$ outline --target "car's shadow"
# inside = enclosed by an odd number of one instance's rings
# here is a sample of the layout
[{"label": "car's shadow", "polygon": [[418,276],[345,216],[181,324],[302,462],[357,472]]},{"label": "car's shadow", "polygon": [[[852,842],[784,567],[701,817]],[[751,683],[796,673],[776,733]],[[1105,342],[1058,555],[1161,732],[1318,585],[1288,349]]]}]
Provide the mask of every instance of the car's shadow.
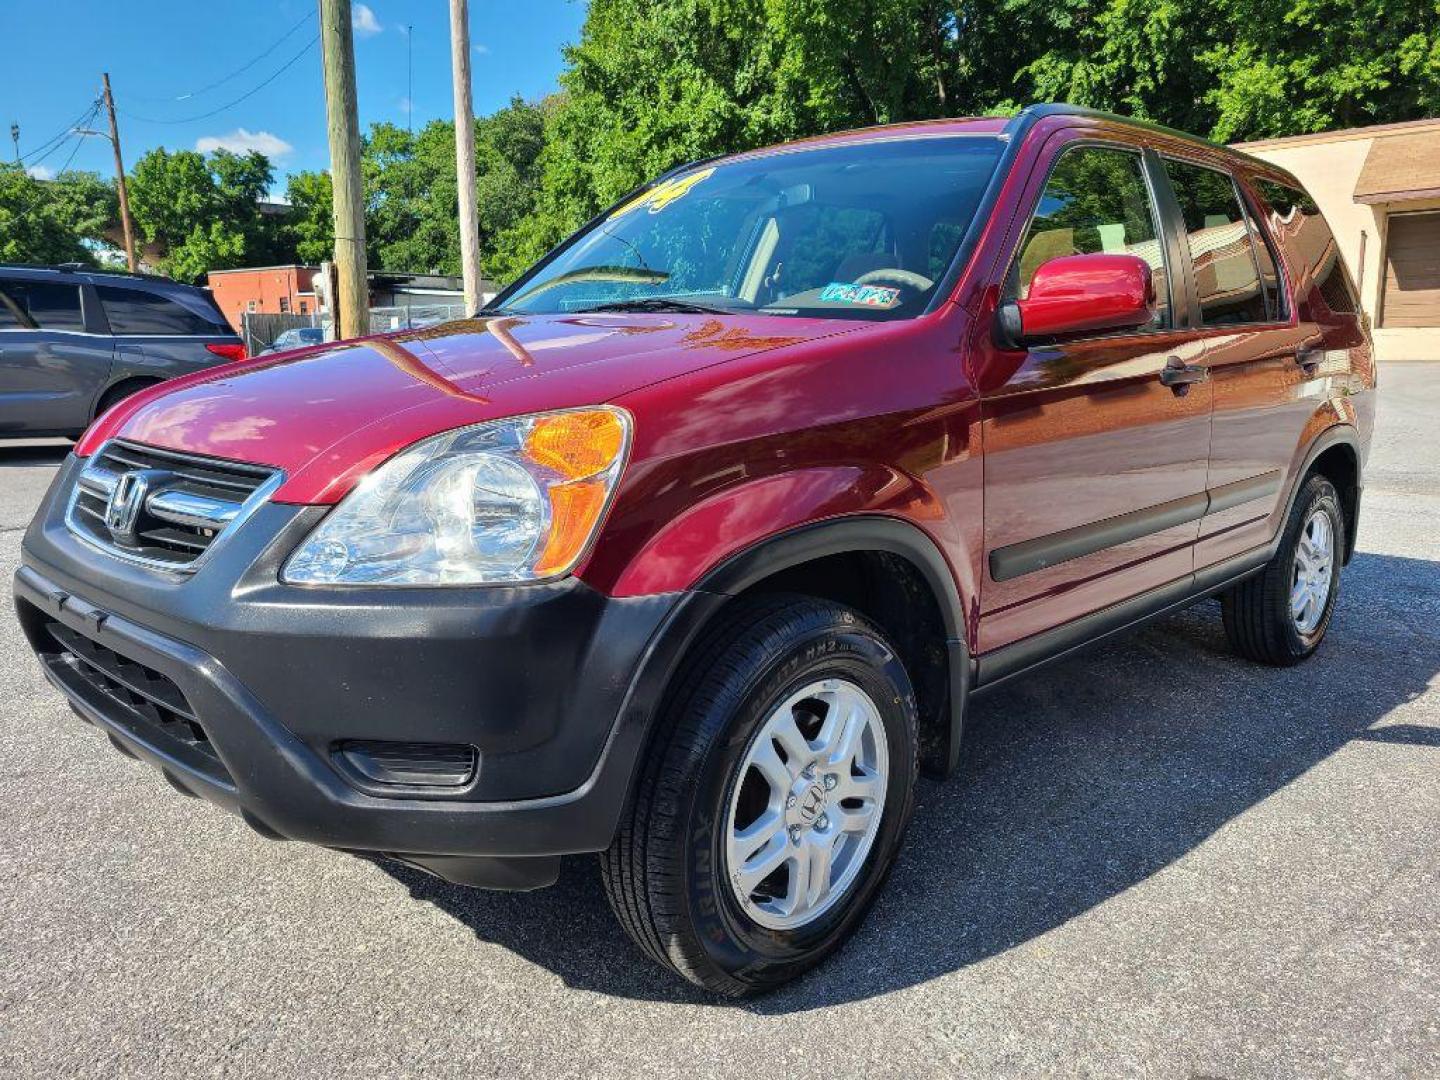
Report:
[{"label": "car's shadow", "polygon": [[[968,966],[1050,930],[1135,885],[1203,843],[1211,834],[1354,739],[1437,747],[1437,729],[1413,725],[1379,725],[1393,709],[1425,692],[1440,662],[1440,563],[1361,553],[1346,571],[1337,617],[1322,652],[1301,667],[1276,671],[1237,660],[1226,648],[1216,603],[1210,602],[978,701],[970,714],[962,773],[945,784],[924,784],[905,850],[881,898],[852,942],[818,972],[744,1007],[766,1014],[787,1013],[889,992]],[[573,859],[554,888],[530,894],[487,893],[455,887],[399,865],[385,866],[413,895],[461,920],[483,940],[506,947],[583,989],[637,998],[699,1002],[716,1001],[651,964],[632,947],[606,906],[593,859]]]},{"label": "car's shadow", "polygon": [[0,440],[0,468],[13,467],[56,466],[63,462],[74,446],[71,442],[58,440],[39,444],[27,442],[16,445]]}]

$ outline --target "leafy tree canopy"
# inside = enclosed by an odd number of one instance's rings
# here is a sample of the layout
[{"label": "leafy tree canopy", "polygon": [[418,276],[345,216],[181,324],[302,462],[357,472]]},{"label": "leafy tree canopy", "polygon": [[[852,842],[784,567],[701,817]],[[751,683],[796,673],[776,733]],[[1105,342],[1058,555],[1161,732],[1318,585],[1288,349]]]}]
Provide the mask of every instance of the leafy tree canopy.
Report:
[{"label": "leafy tree canopy", "polygon": [[567,50],[563,104],[549,115],[537,214],[506,240],[534,256],[634,185],[684,161],[827,131],[909,119],[1012,112],[1030,101],[1067,101],[1156,121],[1226,142],[1425,117],[1440,112],[1440,5],[1434,0],[989,0],[982,4],[935,0],[591,0],[579,42]]},{"label": "leafy tree canopy", "polygon": [[52,264],[76,261],[88,265],[96,264],[96,252],[105,250],[104,231],[116,217],[114,186],[105,183],[94,173],[68,171],[49,181],[37,180],[15,165],[0,165],[0,262]]},{"label": "leafy tree canopy", "polygon": [[206,155],[193,151],[169,151],[159,147],[140,158],[128,180],[130,206],[139,241],[159,252],[159,269],[178,280],[200,281],[207,271],[276,262],[285,254],[280,218],[261,207],[273,178],[273,168],[265,155],[252,151],[241,156],[221,149]]}]

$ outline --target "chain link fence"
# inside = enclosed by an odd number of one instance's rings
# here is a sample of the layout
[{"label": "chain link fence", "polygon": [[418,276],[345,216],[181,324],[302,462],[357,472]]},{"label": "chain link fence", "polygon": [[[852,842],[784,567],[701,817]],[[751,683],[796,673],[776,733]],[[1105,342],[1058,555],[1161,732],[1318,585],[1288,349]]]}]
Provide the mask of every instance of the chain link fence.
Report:
[{"label": "chain link fence", "polygon": [[403,307],[379,307],[370,309],[370,330],[377,333],[398,330],[422,328],[465,317],[466,309],[464,303],[411,304]]},{"label": "chain link fence", "polygon": [[248,356],[256,356],[272,345],[277,337],[286,330],[303,327],[318,327],[324,325],[320,314],[273,314],[245,312],[242,318],[242,336]]}]

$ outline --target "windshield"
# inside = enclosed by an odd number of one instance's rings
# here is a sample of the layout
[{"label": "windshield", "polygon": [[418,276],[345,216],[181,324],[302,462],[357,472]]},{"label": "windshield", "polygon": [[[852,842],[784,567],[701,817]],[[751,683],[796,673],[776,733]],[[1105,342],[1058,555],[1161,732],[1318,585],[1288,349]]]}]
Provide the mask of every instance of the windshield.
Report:
[{"label": "windshield", "polygon": [[500,301],[504,311],[542,313],[622,310],[751,312],[845,319],[908,318],[924,310],[953,258],[1003,148],[998,138],[950,135],[783,151],[688,170],[650,187],[610,213]]}]

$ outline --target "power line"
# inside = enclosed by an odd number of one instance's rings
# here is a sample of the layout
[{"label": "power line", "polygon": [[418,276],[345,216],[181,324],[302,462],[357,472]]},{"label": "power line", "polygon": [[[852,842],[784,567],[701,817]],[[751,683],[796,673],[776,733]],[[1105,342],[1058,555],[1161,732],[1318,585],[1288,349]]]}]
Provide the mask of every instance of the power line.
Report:
[{"label": "power line", "polygon": [[[77,131],[77,138],[69,156],[67,158],[65,162],[55,174],[56,177],[63,175],[70,167],[84,142],[84,136]],[[91,120],[98,113],[99,107],[98,103],[90,115]],[[88,124],[90,120],[84,122]]]},{"label": "power line", "polygon": [[191,90],[175,96],[157,96],[127,95],[135,100],[162,103],[185,101],[198,97],[235,79],[272,55],[277,48],[291,37],[303,26],[316,16],[313,8],[250,61],[226,75],[197,89]]},{"label": "power line", "polygon": [[69,136],[77,136],[77,149],[83,138],[78,129],[92,122],[101,107],[98,100],[65,131],[61,133],[56,139],[52,139],[48,149],[42,146],[43,153],[32,152],[30,159],[26,163],[26,168],[34,168],[65,146]]},{"label": "power line", "polygon": [[248,99],[271,83],[296,63],[318,43],[321,36],[317,33],[305,46],[265,80],[237,98],[219,107],[198,115],[175,119],[159,119],[136,114],[126,109],[118,110],[130,119],[148,123],[163,124],[182,124],[195,122],[210,118],[228,110]]},{"label": "power line", "polygon": [[19,161],[23,163],[31,160],[37,155],[52,152],[55,145],[61,142],[78,127],[87,122],[91,113],[98,102],[93,102],[82,113],[49,139],[27,153],[19,157]]}]

